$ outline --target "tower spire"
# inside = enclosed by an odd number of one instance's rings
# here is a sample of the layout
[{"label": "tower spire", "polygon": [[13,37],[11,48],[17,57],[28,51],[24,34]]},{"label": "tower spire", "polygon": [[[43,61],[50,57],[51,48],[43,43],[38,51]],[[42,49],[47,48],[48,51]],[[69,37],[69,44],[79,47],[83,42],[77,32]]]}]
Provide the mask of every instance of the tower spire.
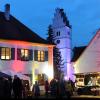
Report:
[{"label": "tower spire", "polygon": [[[56,8],[55,11],[53,22],[53,26],[54,24],[53,28],[56,24],[57,27],[62,27],[66,26],[70,28],[71,28],[71,24],[70,26],[69,21],[65,13],[64,14],[64,9],[60,8]],[[56,27],[55,26],[55,28],[56,28]]]}]

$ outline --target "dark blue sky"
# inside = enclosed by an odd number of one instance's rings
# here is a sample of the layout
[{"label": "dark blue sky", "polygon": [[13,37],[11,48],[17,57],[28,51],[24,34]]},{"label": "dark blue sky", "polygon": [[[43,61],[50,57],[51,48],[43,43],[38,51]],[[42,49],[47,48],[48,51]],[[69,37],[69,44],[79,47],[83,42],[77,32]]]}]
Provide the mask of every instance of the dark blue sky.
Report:
[{"label": "dark blue sky", "polygon": [[72,42],[73,46],[87,45],[91,39],[94,35],[96,33],[94,33],[100,26],[100,0],[0,0],[0,11],[4,11],[4,6],[6,3],[10,3],[11,5],[11,14],[14,16],[27,26],[32,30],[39,34],[41,37],[46,38],[47,36],[47,29],[48,25],[52,23],[53,15],[54,17],[55,8],[59,7],[64,9],[65,12],[69,20],[71,25],[72,25]]}]

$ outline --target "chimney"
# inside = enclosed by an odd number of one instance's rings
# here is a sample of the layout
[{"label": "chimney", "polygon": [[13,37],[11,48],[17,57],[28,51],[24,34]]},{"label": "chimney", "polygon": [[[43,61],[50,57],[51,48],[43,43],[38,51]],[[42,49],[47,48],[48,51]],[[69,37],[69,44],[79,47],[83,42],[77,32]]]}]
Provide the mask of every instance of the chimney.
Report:
[{"label": "chimney", "polygon": [[5,16],[6,20],[10,20],[10,4],[6,4],[5,7]]}]

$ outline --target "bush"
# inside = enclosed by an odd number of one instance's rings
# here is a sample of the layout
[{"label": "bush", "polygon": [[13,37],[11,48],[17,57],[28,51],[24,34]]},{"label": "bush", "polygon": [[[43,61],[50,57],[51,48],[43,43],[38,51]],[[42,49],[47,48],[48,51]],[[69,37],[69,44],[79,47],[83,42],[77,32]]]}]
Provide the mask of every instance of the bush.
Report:
[{"label": "bush", "polygon": [[85,75],[84,82],[85,85],[87,85],[89,81],[90,79],[91,81],[90,75]]}]

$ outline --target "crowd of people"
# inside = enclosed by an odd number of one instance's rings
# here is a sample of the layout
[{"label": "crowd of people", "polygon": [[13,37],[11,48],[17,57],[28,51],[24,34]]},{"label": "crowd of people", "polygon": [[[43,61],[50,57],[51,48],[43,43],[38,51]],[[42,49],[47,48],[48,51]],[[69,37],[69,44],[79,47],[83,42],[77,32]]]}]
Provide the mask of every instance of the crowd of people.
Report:
[{"label": "crowd of people", "polygon": [[[6,79],[2,77],[0,77],[0,98],[25,98],[27,97],[25,93],[25,87],[23,85],[23,81],[18,77],[16,76],[18,75],[15,75],[13,81],[11,77],[10,77],[7,79]],[[74,82],[69,79],[68,81],[62,80],[52,79],[49,83],[48,80],[45,81],[44,86],[45,95],[46,97],[50,96],[55,97],[61,97],[65,96],[70,97],[72,94],[73,96],[74,87],[75,89]],[[32,97],[39,97],[41,95],[40,90],[40,86],[38,82],[39,81],[35,81],[35,84],[33,84],[32,91],[31,91],[33,95],[30,96]],[[29,90],[30,92],[30,89]]]},{"label": "crowd of people", "polygon": [[13,80],[13,82],[11,77],[6,78],[2,77],[0,77],[0,98],[22,98],[22,92],[23,88],[21,79],[18,77],[16,76],[18,75],[15,75]]},{"label": "crowd of people", "polygon": [[[75,91],[75,86],[73,81],[69,79],[68,81],[62,80],[52,79],[50,82],[50,83],[46,80],[44,84],[45,94],[46,97],[50,96],[55,97],[60,97],[67,96],[69,99],[72,94],[73,96],[73,92]],[[33,93],[35,97],[39,97],[40,96],[40,92],[39,83],[36,81],[34,85],[33,84],[32,93]]]}]

